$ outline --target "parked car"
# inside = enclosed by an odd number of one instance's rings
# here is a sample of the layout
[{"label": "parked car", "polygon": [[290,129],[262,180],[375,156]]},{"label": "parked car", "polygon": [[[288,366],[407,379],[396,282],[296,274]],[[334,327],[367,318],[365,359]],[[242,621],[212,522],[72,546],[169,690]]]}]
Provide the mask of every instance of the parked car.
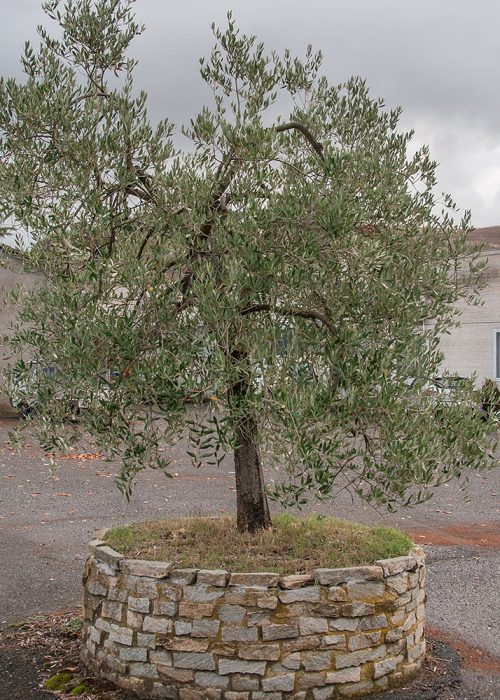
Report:
[{"label": "parked car", "polygon": [[[14,371],[10,387],[10,403],[20,416],[25,418],[37,411],[39,407],[39,399],[40,391],[51,391],[56,400],[62,394],[61,387],[61,376],[56,366],[43,366],[37,361],[30,361],[27,365],[23,362],[18,371]],[[68,402],[66,416],[69,420],[76,419],[83,407],[82,402],[77,399]]]}]

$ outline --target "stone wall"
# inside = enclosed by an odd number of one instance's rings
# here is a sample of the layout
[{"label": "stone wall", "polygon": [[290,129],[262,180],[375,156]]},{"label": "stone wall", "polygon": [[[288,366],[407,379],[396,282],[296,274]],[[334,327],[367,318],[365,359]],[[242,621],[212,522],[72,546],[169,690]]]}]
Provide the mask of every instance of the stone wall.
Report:
[{"label": "stone wall", "polygon": [[91,543],[84,581],[84,630],[83,659],[94,672],[143,698],[165,698],[175,700],[322,700],[363,695],[407,682],[417,671],[424,657],[425,571],[423,551],[415,546],[408,556],[379,561],[375,565],[344,569],[317,569],[313,575],[280,576],[273,573],[237,573],[191,569],[175,569],[167,563],[127,559],[98,540]]}]

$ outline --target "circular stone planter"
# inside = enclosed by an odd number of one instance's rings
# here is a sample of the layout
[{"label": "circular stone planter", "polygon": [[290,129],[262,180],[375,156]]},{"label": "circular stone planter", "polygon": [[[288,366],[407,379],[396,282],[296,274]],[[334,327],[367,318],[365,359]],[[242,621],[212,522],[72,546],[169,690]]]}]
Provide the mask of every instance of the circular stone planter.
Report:
[{"label": "circular stone planter", "polygon": [[94,673],[141,697],[180,700],[318,700],[361,696],[403,684],[416,674],[424,658],[425,570],[423,550],[415,546],[407,556],[377,561],[375,565],[340,569],[316,569],[312,575],[280,575],[273,573],[230,573],[222,570],[176,569],[169,563],[127,559],[100,540],[92,541],[84,575],[84,605],[83,660]]}]

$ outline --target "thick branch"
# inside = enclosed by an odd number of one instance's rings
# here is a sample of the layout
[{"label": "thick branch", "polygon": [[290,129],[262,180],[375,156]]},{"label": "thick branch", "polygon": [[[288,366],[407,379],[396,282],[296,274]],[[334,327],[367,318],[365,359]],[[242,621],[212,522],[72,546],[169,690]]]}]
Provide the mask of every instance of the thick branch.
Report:
[{"label": "thick branch", "polygon": [[314,310],[304,309],[289,307],[275,307],[269,304],[264,303],[262,304],[256,304],[246,307],[240,312],[242,316],[245,316],[253,313],[266,312],[275,313],[279,315],[291,317],[297,317],[319,321],[326,326],[332,333],[334,329],[328,318],[323,314]]},{"label": "thick branch", "polygon": [[310,130],[305,126],[299,122],[289,122],[276,127],[276,132],[280,133],[292,130],[296,130],[302,133],[302,134],[310,144],[322,161],[324,157],[323,152],[323,145],[318,141],[316,139]]}]

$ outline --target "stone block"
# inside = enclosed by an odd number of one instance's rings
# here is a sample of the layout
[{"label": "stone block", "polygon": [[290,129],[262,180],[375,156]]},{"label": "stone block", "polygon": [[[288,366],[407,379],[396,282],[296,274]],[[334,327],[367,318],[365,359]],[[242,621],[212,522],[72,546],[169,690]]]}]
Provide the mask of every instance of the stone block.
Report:
[{"label": "stone block", "polygon": [[230,657],[234,657],[236,654],[236,649],[234,645],[227,643],[218,642],[212,645],[211,651],[218,656]]},{"label": "stone block", "polygon": [[296,589],[314,583],[314,577],[309,574],[301,574],[297,575],[291,574],[293,575],[285,575],[281,576],[279,582],[279,586],[284,589]]},{"label": "stone block", "polygon": [[425,640],[424,640],[412,646],[408,646],[407,653],[407,657],[410,664],[415,662],[425,653],[426,645]]},{"label": "stone block", "polygon": [[183,600],[185,601],[203,603],[208,603],[216,601],[224,595],[224,591],[217,588],[213,589],[207,586],[198,584],[194,586],[185,586],[183,594]]},{"label": "stone block", "polygon": [[235,673],[242,674],[252,674],[264,677],[266,669],[266,662],[238,660],[236,659],[220,659],[218,671],[220,675],[226,675]]},{"label": "stone block", "polygon": [[403,573],[388,577],[385,580],[386,585],[389,589],[394,591],[399,594],[405,593],[408,589],[409,583],[408,579],[408,575],[405,571]]},{"label": "stone block", "polygon": [[89,631],[89,637],[91,641],[98,645],[102,644],[101,643],[102,637],[102,632],[92,626],[90,626]]},{"label": "stone block", "polygon": [[374,679],[380,678],[394,671],[396,668],[397,662],[395,657],[390,657],[374,663]]},{"label": "stone block", "polygon": [[258,690],[260,686],[260,681],[259,677],[247,675],[236,674],[231,677],[231,686],[233,690],[238,691],[245,691]]},{"label": "stone block", "polygon": [[160,650],[152,650],[149,652],[149,656],[152,663],[166,667],[172,665],[172,654],[169,652],[162,649]]},{"label": "stone block", "polygon": [[214,586],[226,587],[229,575],[227,571],[223,570],[211,570],[203,569],[198,571],[197,582],[199,584],[204,584]]},{"label": "stone block", "polygon": [[359,651],[351,652],[347,654],[337,655],[335,659],[335,664],[337,670],[352,666],[358,666],[367,662],[377,660],[387,655],[385,644],[381,646],[375,649],[368,649]]},{"label": "stone block", "polygon": [[406,632],[410,630],[416,623],[416,616],[414,612],[411,612],[408,616],[406,620],[402,625],[402,628],[404,632]]},{"label": "stone block", "polygon": [[158,579],[150,578],[143,578],[134,576],[135,581],[134,590],[137,596],[149,597],[152,601],[158,597]]},{"label": "stone block", "polygon": [[335,649],[347,649],[347,645],[345,636],[341,634],[326,634],[321,637],[322,646],[326,646]]},{"label": "stone block", "polygon": [[173,621],[168,618],[164,618],[149,616],[145,616],[143,624],[143,631],[147,632],[165,634],[170,634],[173,630]]},{"label": "stone block", "polygon": [[169,617],[174,617],[177,613],[178,607],[177,603],[170,601],[166,601],[158,600],[154,602],[153,611],[154,615],[161,615]]},{"label": "stone block", "polygon": [[403,631],[401,627],[397,627],[399,628],[395,628],[388,630],[386,634],[385,641],[389,643],[398,641],[402,639],[403,635]]},{"label": "stone block", "polygon": [[177,668],[185,668],[199,670],[213,671],[216,667],[213,655],[209,653],[193,653],[189,652],[183,653],[173,653],[173,666]]},{"label": "stone block", "polygon": [[291,673],[287,674],[263,678],[262,682],[262,691],[266,693],[277,691],[289,692],[294,690],[295,674]]},{"label": "stone block", "polygon": [[324,633],[328,631],[329,627],[328,620],[324,618],[310,617],[299,617],[299,624],[300,634],[304,636]]},{"label": "stone block", "polygon": [[375,564],[383,569],[384,576],[391,576],[402,573],[401,572],[414,570],[417,566],[417,559],[412,555],[405,556],[388,559],[377,560]]},{"label": "stone block", "polygon": [[364,631],[365,630],[369,630],[381,628],[386,628],[388,623],[385,615],[377,615],[365,617],[360,620],[359,629]]},{"label": "stone block", "polygon": [[121,675],[125,675],[127,668],[126,663],[120,660],[116,657],[109,654],[104,657],[104,662],[103,666],[116,673]]},{"label": "stone block", "polygon": [[342,612],[341,604],[327,601],[321,601],[321,602],[312,604],[310,607],[310,611],[316,616],[321,617],[332,618],[336,618],[340,616]]},{"label": "stone block", "polygon": [[121,660],[126,661],[146,662],[148,654],[147,649],[143,648],[131,647],[125,647],[120,649],[119,655]]},{"label": "stone block", "polygon": [[96,629],[109,634],[111,630],[111,623],[99,617],[99,618],[96,619],[95,624]]},{"label": "stone block", "polygon": [[186,683],[194,681],[194,671],[189,669],[180,669],[168,666],[164,666],[158,665],[158,671],[161,678],[166,680],[169,684],[170,682],[179,683]]},{"label": "stone block", "polygon": [[252,627],[248,628],[244,627],[231,627],[225,626],[222,630],[222,641],[254,642],[258,640],[258,632],[256,627]]},{"label": "stone block", "polygon": [[361,669],[358,667],[355,668],[351,667],[336,671],[328,672],[326,675],[326,684],[339,684],[359,682],[361,678]]},{"label": "stone block", "polygon": [[137,642],[138,646],[140,646],[151,649],[155,649],[156,643],[155,634],[144,634],[137,632]]},{"label": "stone block", "polygon": [[207,690],[200,691],[188,688],[181,688],[179,691],[179,700],[207,700]]},{"label": "stone block", "polygon": [[264,609],[273,610],[277,607],[278,603],[278,598],[276,593],[270,593],[266,595],[261,595],[257,596],[257,607]]},{"label": "stone block", "polygon": [[187,635],[191,633],[192,627],[192,622],[190,622],[179,620],[174,621],[174,628],[175,634],[180,636],[183,635]]},{"label": "stone block", "polygon": [[129,667],[130,671],[130,675],[136,677],[141,678],[154,679],[159,678],[159,676],[157,668],[150,664],[137,662],[139,663],[130,663]]},{"label": "stone block", "polygon": [[370,680],[366,680],[355,685],[338,686],[337,691],[340,697],[356,697],[371,694],[376,688],[375,683]]},{"label": "stone block", "polygon": [[99,596],[101,597],[106,595],[107,591],[106,587],[101,584],[97,579],[90,579],[86,584],[86,588],[89,593],[95,596]]},{"label": "stone block", "polygon": [[280,575],[276,573],[260,572],[257,573],[234,573],[230,575],[229,584],[231,586],[235,586],[257,588],[269,588],[278,586]]},{"label": "stone block", "polygon": [[351,636],[348,641],[348,649],[351,651],[355,651],[366,648],[374,646],[379,643],[382,633],[378,631],[377,632],[367,633],[355,635]]},{"label": "stone block", "polygon": [[280,648],[278,644],[268,644],[266,645],[262,644],[260,645],[247,645],[241,646],[238,650],[238,657],[247,660],[262,660],[277,661],[280,656]]},{"label": "stone block", "polygon": [[[225,700],[249,700],[250,696],[249,692],[245,692],[239,691],[240,692],[232,691],[225,691],[224,696]],[[255,698],[255,692],[252,697]]]},{"label": "stone block", "polygon": [[283,641],[281,646],[284,653],[293,653],[298,651],[302,651],[319,649],[321,646],[321,637],[317,635],[310,635],[312,636],[300,637],[291,641]]},{"label": "stone block", "polygon": [[128,597],[128,606],[129,610],[136,612],[145,613],[149,613],[150,609],[150,601],[148,598],[144,598]]},{"label": "stone block", "polygon": [[174,602],[179,601],[182,595],[183,590],[183,586],[179,585],[173,585],[170,579],[165,580],[161,580],[157,581],[156,586],[158,594],[158,598],[163,601],[167,601]]},{"label": "stone block", "polygon": [[156,561],[141,560],[123,559],[120,564],[120,570],[124,573],[128,575],[157,579],[163,579],[168,577],[173,567],[172,563]]},{"label": "stone block", "polygon": [[329,669],[332,667],[332,651],[324,651],[317,653],[304,653],[302,656],[302,665],[305,671],[319,671]]},{"label": "stone block", "polygon": [[152,700],[178,700],[178,689],[173,686],[166,686],[162,683],[158,682],[154,682],[152,688],[148,691]]},{"label": "stone block", "polygon": [[355,567],[332,569],[321,568],[315,570],[314,574],[315,578],[321,585],[336,586],[342,583],[381,580],[383,577],[383,569],[379,566],[362,566]]},{"label": "stone block", "polygon": [[179,604],[179,616],[195,619],[200,619],[204,617],[210,617],[213,613],[215,609],[215,603],[199,603],[183,601]]},{"label": "stone block", "polygon": [[142,630],[143,626],[144,617],[141,613],[137,613],[129,610],[126,617],[127,622],[127,626],[132,628],[136,630]]},{"label": "stone block", "polygon": [[331,630],[348,631],[357,631],[359,624],[359,619],[354,618],[338,618],[329,620],[329,627]]},{"label": "stone block", "polygon": [[262,626],[262,636],[264,640],[270,640],[285,639],[297,637],[299,633],[297,623],[292,624],[270,624]]},{"label": "stone block", "polygon": [[336,691],[334,687],[330,686],[325,686],[327,687],[313,689],[313,700],[327,700],[334,699],[336,695]]},{"label": "stone block", "polygon": [[202,619],[193,621],[192,625],[191,636],[194,637],[207,637],[212,638],[217,636],[219,630],[220,624],[219,620],[212,620]]},{"label": "stone block", "polygon": [[259,626],[264,625],[269,623],[270,617],[269,613],[266,610],[261,612],[253,613],[247,613],[245,622],[248,627]]},{"label": "stone block", "polygon": [[302,657],[300,652],[294,652],[283,657],[281,661],[282,665],[286,668],[294,670],[299,670],[302,662]]},{"label": "stone block", "polygon": [[218,688],[223,689],[229,687],[229,678],[226,676],[222,676],[216,673],[210,672],[196,672],[195,675],[195,683],[201,687],[210,688]]},{"label": "stone block", "polygon": [[369,615],[373,615],[376,609],[374,605],[367,603],[354,601],[354,602],[342,604],[341,612],[343,617],[359,617]]},{"label": "stone block", "polygon": [[169,577],[172,582],[183,585],[190,585],[195,583],[197,578],[198,569],[188,568],[183,569],[172,569]]},{"label": "stone block", "polygon": [[128,646],[131,646],[133,641],[133,631],[125,627],[120,627],[111,623],[110,628],[109,640]]},{"label": "stone block", "polygon": [[346,587],[348,598],[356,600],[365,600],[378,599],[383,597],[385,592],[385,587],[384,582],[373,582],[367,581],[365,582],[358,582],[348,583]]},{"label": "stone block", "polygon": [[347,595],[346,591],[343,587],[339,586],[333,586],[328,589],[327,599],[331,601],[338,602],[343,602],[347,600]]},{"label": "stone block", "polygon": [[93,548],[93,554],[96,560],[105,564],[115,571],[120,570],[120,563],[125,557],[108,546],[100,546]]},{"label": "stone block", "polygon": [[288,604],[299,602],[320,602],[320,589],[316,586],[310,586],[305,588],[299,588],[290,590],[286,590],[280,593],[278,597],[281,603]]},{"label": "stone block", "polygon": [[237,624],[243,621],[246,611],[244,607],[236,605],[230,605],[226,604],[221,606],[219,610],[218,616],[221,621],[225,623],[235,623]]},{"label": "stone block", "polygon": [[425,606],[423,605],[419,605],[416,609],[415,613],[416,615],[416,619],[419,621],[424,621],[425,619]]},{"label": "stone block", "polygon": [[318,673],[309,673],[301,673],[297,680],[298,690],[305,690],[322,687],[325,685],[325,678],[324,674]]}]

